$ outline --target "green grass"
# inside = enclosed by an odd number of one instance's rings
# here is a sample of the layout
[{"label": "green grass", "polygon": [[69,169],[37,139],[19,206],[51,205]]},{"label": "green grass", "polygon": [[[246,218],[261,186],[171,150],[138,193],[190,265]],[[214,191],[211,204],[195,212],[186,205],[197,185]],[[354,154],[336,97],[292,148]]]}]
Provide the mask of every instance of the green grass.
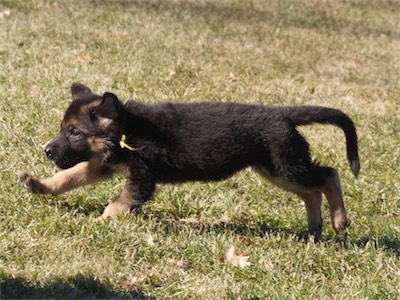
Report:
[{"label": "green grass", "polygon": [[[222,0],[76,1],[4,0],[0,2],[0,12],[10,9],[10,15],[0,18],[0,181],[0,298],[114,298],[201,299],[246,299],[254,297],[276,299],[400,299],[400,83],[398,2],[387,0],[311,1],[307,0],[269,1]],[[27,170],[39,177],[51,176],[57,170],[45,157],[42,146],[57,132],[63,111],[70,101],[69,88],[72,81],[80,81],[98,92],[112,91],[122,99],[134,99],[147,103],[201,101],[225,101],[277,105],[315,104],[341,108],[355,120],[359,132],[362,169],[359,180],[353,177],[346,162],[344,136],[340,130],[327,126],[314,126],[301,129],[312,145],[313,155],[325,164],[338,168],[352,225],[346,236],[336,237],[330,225],[327,206],[324,202],[325,225],[322,243],[306,243],[306,216],[304,206],[298,198],[273,187],[246,170],[223,182],[208,184],[191,183],[173,186],[160,186],[156,199],[145,205],[143,214],[100,224],[92,222],[122,187],[122,177],[94,187],[86,187],[57,197],[29,195],[17,184],[17,170]],[[249,256],[250,266],[242,268],[226,264],[225,254],[233,244],[243,256]]]}]

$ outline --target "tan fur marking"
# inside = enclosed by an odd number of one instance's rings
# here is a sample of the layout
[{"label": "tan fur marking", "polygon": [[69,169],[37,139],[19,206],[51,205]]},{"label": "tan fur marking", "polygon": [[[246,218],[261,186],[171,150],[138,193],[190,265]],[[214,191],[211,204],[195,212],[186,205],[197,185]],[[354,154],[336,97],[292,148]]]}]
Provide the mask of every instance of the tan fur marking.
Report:
[{"label": "tan fur marking", "polygon": [[300,186],[299,185],[291,184],[282,180],[280,180],[277,178],[271,175],[269,171],[264,167],[260,166],[255,166],[257,167],[253,167],[253,170],[266,179],[275,185],[287,191],[289,191],[297,194],[299,193],[308,192],[308,190],[306,190]]},{"label": "tan fur marking", "polygon": [[286,190],[294,193],[300,196],[305,201],[309,222],[309,227],[310,233],[316,229],[318,221],[318,217],[320,209],[320,201],[321,193],[325,194],[329,204],[332,223],[332,225],[335,231],[340,234],[344,233],[348,226],[348,222],[344,205],[339,177],[337,171],[333,169],[334,173],[332,179],[323,186],[314,190],[310,189],[308,190],[298,185],[286,183],[275,178],[263,167],[259,166],[254,168],[254,170],[272,183]]},{"label": "tan fur marking", "polygon": [[107,219],[108,218],[117,216],[130,213],[133,207],[134,209],[135,205],[135,201],[132,197],[130,192],[128,191],[127,187],[125,187],[119,196],[112,202],[106,207],[102,215],[98,219],[97,217],[97,221],[102,221]]},{"label": "tan fur marking", "polygon": [[106,128],[113,123],[113,120],[108,118],[100,118],[96,123],[96,125],[100,127],[101,128],[105,129]]},{"label": "tan fur marking", "polygon": [[102,152],[105,146],[105,143],[103,138],[95,137],[89,137],[88,139],[88,143],[92,152]]},{"label": "tan fur marking", "polygon": [[347,214],[345,209],[343,200],[340,180],[337,171],[333,169],[333,175],[332,179],[323,186],[321,190],[325,195],[328,201],[330,209],[332,223],[333,227],[337,233],[341,234],[345,231],[348,226]]},{"label": "tan fur marking", "polygon": [[[81,112],[88,115],[93,109],[97,107],[102,103],[102,99],[98,99],[100,100],[96,100],[86,105],[81,107]],[[96,126],[105,129],[110,125],[112,124],[113,120],[105,117],[99,117],[96,122]]]},{"label": "tan fur marking", "polygon": [[319,240],[321,238],[322,230],[322,217],[321,213],[322,197],[322,193],[318,191],[311,191],[309,192],[298,193],[299,197],[301,197],[304,201],[307,213],[308,219],[308,228],[309,234],[313,235],[315,240]]},{"label": "tan fur marking", "polygon": [[68,122],[64,121],[62,121],[61,126],[62,129],[67,128],[70,126],[78,127],[79,121],[73,118],[71,119],[69,119]]},{"label": "tan fur marking", "polygon": [[91,111],[94,108],[100,105],[102,101],[102,99],[97,100],[93,101],[88,104],[81,107],[81,111],[86,113]]}]

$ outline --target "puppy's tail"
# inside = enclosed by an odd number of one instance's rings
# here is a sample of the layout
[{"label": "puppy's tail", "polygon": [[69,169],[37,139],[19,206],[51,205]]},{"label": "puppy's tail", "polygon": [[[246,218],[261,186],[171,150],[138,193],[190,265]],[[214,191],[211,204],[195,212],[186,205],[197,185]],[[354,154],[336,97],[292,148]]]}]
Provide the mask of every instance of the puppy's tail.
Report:
[{"label": "puppy's tail", "polygon": [[314,106],[301,106],[297,107],[283,107],[285,117],[289,118],[295,125],[306,125],[314,123],[327,124],[332,124],[338,126],[344,131],[346,138],[347,157],[353,174],[357,177],[360,171],[360,166],[358,150],[358,140],[355,126],[352,120],[343,112],[337,109]]}]

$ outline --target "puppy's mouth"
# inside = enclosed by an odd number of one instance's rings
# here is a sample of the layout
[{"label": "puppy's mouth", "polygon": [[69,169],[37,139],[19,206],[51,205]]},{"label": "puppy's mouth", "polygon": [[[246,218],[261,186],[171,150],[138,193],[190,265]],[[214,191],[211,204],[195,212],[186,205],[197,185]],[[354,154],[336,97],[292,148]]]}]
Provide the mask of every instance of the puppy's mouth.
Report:
[{"label": "puppy's mouth", "polygon": [[75,158],[71,159],[70,157],[64,156],[61,159],[54,161],[57,166],[62,169],[67,169],[72,167],[81,162],[86,161],[83,159]]}]

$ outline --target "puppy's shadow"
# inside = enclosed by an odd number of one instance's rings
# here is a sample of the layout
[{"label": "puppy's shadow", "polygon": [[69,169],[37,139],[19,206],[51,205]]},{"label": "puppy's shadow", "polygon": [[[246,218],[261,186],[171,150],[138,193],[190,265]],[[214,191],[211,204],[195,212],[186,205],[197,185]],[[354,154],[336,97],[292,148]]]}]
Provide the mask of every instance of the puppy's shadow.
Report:
[{"label": "puppy's shadow", "polygon": [[[288,227],[278,220],[274,219],[268,219],[263,222],[254,222],[250,220],[247,222],[229,222],[219,221],[214,223],[188,222],[183,219],[178,219],[165,218],[161,216],[154,215],[150,217],[143,213],[142,218],[151,220],[163,225],[167,232],[179,232],[185,227],[189,226],[200,233],[204,232],[209,233],[213,232],[219,234],[230,231],[236,234],[252,237],[257,237],[268,238],[268,236],[279,236],[285,238],[293,238],[301,243],[313,242],[309,238],[307,230],[299,229],[303,224],[293,224],[293,227]],[[333,243],[338,247],[346,250],[354,247],[363,248],[372,246],[378,251],[382,250],[400,257],[400,239],[398,238],[385,235],[378,239],[373,236],[353,237],[348,233],[342,235],[338,235],[330,233],[325,229],[320,240],[314,243],[329,243],[330,245]]]},{"label": "puppy's shadow", "polygon": [[369,236],[365,236],[360,238],[353,241],[349,241],[349,245],[355,245],[358,247],[363,248],[372,246],[375,250],[376,249],[380,248],[385,250],[385,251],[395,255],[396,257],[400,258],[400,239],[395,237],[391,237],[387,235],[383,235],[383,236],[377,239],[377,238]]},{"label": "puppy's shadow", "polygon": [[[253,237],[265,237],[268,235],[277,235],[294,238],[297,240],[306,242],[308,238],[308,234],[306,230],[302,231],[287,227],[282,223],[275,219],[266,220],[263,222],[255,222],[251,220],[246,220],[235,222],[218,221],[214,222],[206,222],[196,221],[195,219],[187,218],[180,218],[176,216],[166,216],[158,214],[147,215],[146,212],[141,212],[137,216],[149,221],[155,222],[163,227],[168,232],[178,233],[183,229],[188,226],[201,234],[202,233],[210,233],[221,234],[227,232],[232,232],[238,235],[241,235]],[[300,224],[295,224],[294,227],[300,227]]]},{"label": "puppy's shadow", "polygon": [[[167,232],[178,232],[188,225],[199,232],[214,232],[218,234],[230,231],[236,233],[234,234],[258,237],[266,237],[267,235],[289,237],[294,238],[300,242],[309,242],[308,234],[306,230],[298,229],[303,225],[295,224],[291,227],[286,227],[283,223],[276,219],[268,219],[263,222],[255,222],[251,220],[238,222],[227,222],[221,221],[212,223],[196,222],[188,222],[176,216],[174,217],[157,214],[149,215],[145,212],[140,211],[134,216],[148,220],[156,221],[159,224],[163,225]],[[387,252],[392,253],[400,258],[400,239],[388,235],[384,235],[377,239],[374,235],[353,238],[349,233],[341,236],[327,233],[325,229],[319,243],[329,243],[333,242],[339,246],[345,249],[355,246],[363,248],[371,245],[377,249],[382,248]],[[66,210],[74,210],[77,214],[90,215],[101,215],[106,205],[93,201],[87,201],[83,206],[80,201],[75,201],[71,203],[65,202],[61,202],[60,206]]]}]

